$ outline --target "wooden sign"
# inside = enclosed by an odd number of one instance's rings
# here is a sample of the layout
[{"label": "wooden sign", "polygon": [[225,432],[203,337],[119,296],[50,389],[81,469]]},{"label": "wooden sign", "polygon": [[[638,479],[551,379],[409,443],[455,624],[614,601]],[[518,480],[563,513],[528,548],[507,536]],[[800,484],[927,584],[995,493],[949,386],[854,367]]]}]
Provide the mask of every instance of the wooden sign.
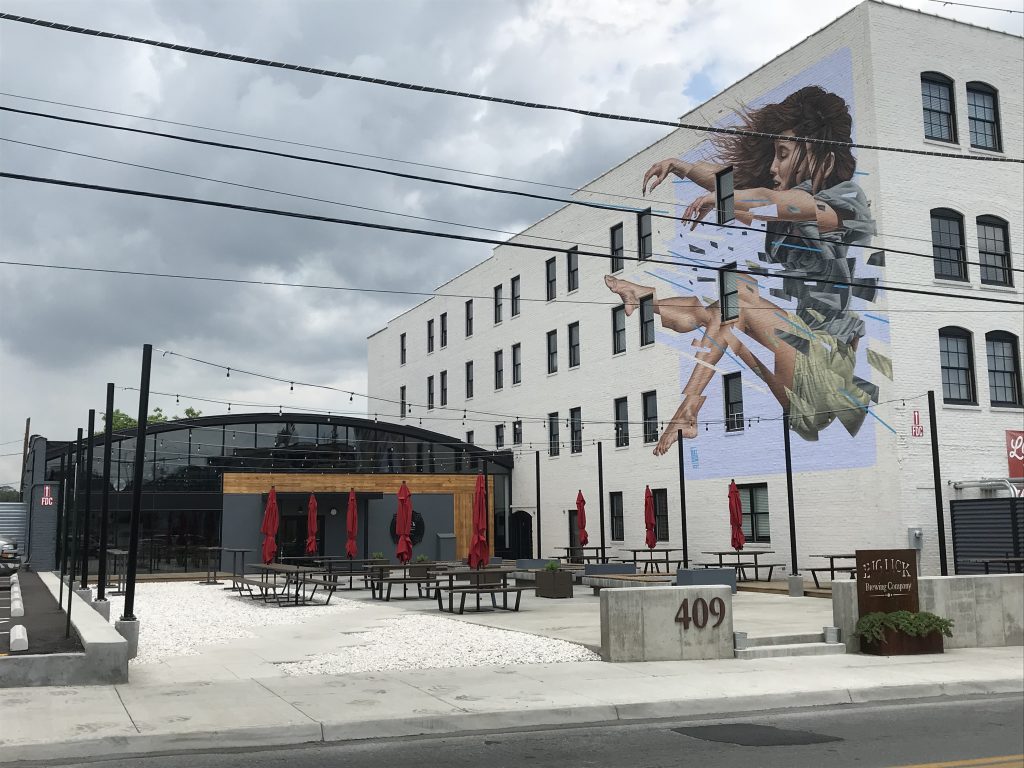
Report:
[{"label": "wooden sign", "polygon": [[919,608],[917,566],[917,551],[913,549],[894,549],[890,550],[856,550],[858,610],[860,615],[876,612],[892,612],[902,610],[917,612]]}]

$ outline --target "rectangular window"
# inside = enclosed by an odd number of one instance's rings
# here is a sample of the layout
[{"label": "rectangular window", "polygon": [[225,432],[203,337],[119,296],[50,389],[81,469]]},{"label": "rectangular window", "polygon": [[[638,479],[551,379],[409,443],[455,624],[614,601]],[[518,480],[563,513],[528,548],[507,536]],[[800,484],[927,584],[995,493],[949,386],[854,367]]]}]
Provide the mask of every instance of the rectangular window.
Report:
[{"label": "rectangular window", "polygon": [[921,79],[923,115],[925,138],[954,143],[956,142],[954,107],[952,92],[952,83],[945,78],[924,75]]},{"label": "rectangular window", "polygon": [[472,399],[474,394],[474,364],[472,360],[465,363],[465,395],[466,399]]},{"label": "rectangular window", "polygon": [[427,379],[427,408],[429,410],[434,408],[434,377],[430,375]]},{"label": "rectangular window", "polygon": [[611,540],[616,541],[624,541],[624,517],[623,496],[622,492],[611,492],[609,495],[609,500],[611,527]]},{"label": "rectangular window", "polygon": [[581,453],[583,444],[582,435],[582,421],[581,408],[577,407],[570,410],[570,423],[571,453]]},{"label": "rectangular window", "polygon": [[944,402],[970,404],[976,403],[974,384],[973,360],[970,334],[958,330],[950,331],[943,329],[940,333],[940,363]]},{"label": "rectangular window", "polygon": [[554,257],[546,261],[546,297],[549,302],[556,298],[557,283],[556,280],[556,261]]},{"label": "rectangular window", "polygon": [[618,354],[626,351],[626,318],[624,305],[612,308],[612,325],[613,347],[613,354]]},{"label": "rectangular window", "polygon": [[403,419],[406,415],[407,409],[406,386],[400,386],[400,415]]},{"label": "rectangular window", "polygon": [[987,352],[990,399],[992,405],[1018,407],[1022,405],[1021,378],[1020,365],[1017,348],[1017,338],[1009,333],[996,331],[986,335],[986,348]]},{"label": "rectangular window", "polygon": [[720,225],[727,224],[735,220],[735,213],[734,180],[733,166],[729,166],[715,173],[716,221]]},{"label": "rectangular window", "polygon": [[643,260],[652,258],[653,254],[653,245],[652,224],[651,209],[649,208],[637,215],[638,237],[638,259]]},{"label": "rectangular window", "polygon": [[513,445],[521,445],[523,441],[523,424],[521,420],[517,420],[513,422]]},{"label": "rectangular window", "polygon": [[465,302],[465,335],[467,338],[473,336],[473,300],[471,299]]},{"label": "rectangular window", "polygon": [[557,372],[558,367],[557,348],[557,330],[548,331],[546,338],[547,350],[547,371],[549,374]]},{"label": "rectangular window", "polygon": [[496,449],[500,449],[504,447],[505,439],[505,428],[504,424],[497,424],[495,427],[495,445]]},{"label": "rectangular window", "polygon": [[579,286],[578,249],[576,246],[567,251],[566,255],[567,275],[567,291],[572,292],[578,290]]},{"label": "rectangular window", "polygon": [[629,445],[629,431],[628,400],[625,396],[614,401],[615,437],[615,447],[625,447]]},{"label": "rectangular window", "polygon": [[521,289],[521,279],[518,275],[511,278],[510,286],[511,302],[511,314],[513,317],[520,315]]},{"label": "rectangular window", "polygon": [[742,529],[747,542],[762,543],[770,543],[770,532],[767,484],[738,485],[743,513],[743,520]]},{"label": "rectangular window", "polygon": [[656,537],[658,541],[669,541],[668,511],[668,504],[667,489],[652,489],[656,526]]},{"label": "rectangular window", "polygon": [[575,322],[568,326],[569,366],[571,368],[580,366],[580,342],[579,323]]},{"label": "rectangular window", "polygon": [[725,408],[725,426],[727,432],[742,431],[744,427],[742,385],[741,374],[737,372],[725,375],[723,379]]},{"label": "rectangular window", "polygon": [[645,346],[653,344],[655,339],[654,313],[653,302],[654,302],[653,295],[649,295],[640,299],[639,303],[640,313],[640,345]]},{"label": "rectangular window", "polygon": [[430,319],[427,323],[427,352],[431,354],[434,350],[434,320]]},{"label": "rectangular window", "polygon": [[972,147],[995,151],[1001,151],[996,91],[980,83],[967,83],[967,99],[969,123],[970,142]]},{"label": "rectangular window", "polygon": [[[738,275],[733,271],[719,271],[720,314],[723,321],[735,319],[739,316],[738,281]],[[736,269],[737,263],[725,265],[725,269]]]},{"label": "rectangular window", "polygon": [[548,413],[549,451],[549,456],[558,456],[560,451],[559,438],[559,429],[558,412]]},{"label": "rectangular window", "polygon": [[994,217],[984,216],[977,219],[979,258],[981,265],[981,283],[986,284],[1010,286],[1012,282],[1011,264],[1008,240],[1008,231],[1006,223]]},{"label": "rectangular window", "polygon": [[503,350],[494,351],[494,386],[495,390],[501,390],[503,387]]},{"label": "rectangular window", "polygon": [[517,384],[521,383],[521,372],[522,368],[521,351],[521,344],[517,343],[512,346],[512,383]]},{"label": "rectangular window", "polygon": [[405,366],[407,357],[406,334],[401,332],[400,337],[400,364]]},{"label": "rectangular window", "polygon": [[620,223],[612,227],[610,231],[611,271],[614,273],[623,270],[624,266],[624,249],[623,224]]},{"label": "rectangular window", "polygon": [[942,279],[967,281],[967,268],[964,244],[962,217],[954,211],[946,209],[938,209],[931,212],[934,276]]},{"label": "rectangular window", "polygon": [[448,401],[448,386],[447,371],[441,371],[439,376],[440,400],[440,405],[443,407],[447,405]]},{"label": "rectangular window", "polygon": [[658,419],[657,398],[656,391],[650,391],[642,394],[643,434],[645,444],[658,441]]},{"label": "rectangular window", "polygon": [[440,316],[440,348],[446,348],[448,341],[448,334],[447,313],[442,313]]},{"label": "rectangular window", "polygon": [[475,445],[475,436],[474,431],[471,430],[466,432],[466,438],[465,442],[470,445]]},{"label": "rectangular window", "polygon": [[503,285],[498,285],[493,288],[494,312],[494,323],[498,324],[502,322]]}]

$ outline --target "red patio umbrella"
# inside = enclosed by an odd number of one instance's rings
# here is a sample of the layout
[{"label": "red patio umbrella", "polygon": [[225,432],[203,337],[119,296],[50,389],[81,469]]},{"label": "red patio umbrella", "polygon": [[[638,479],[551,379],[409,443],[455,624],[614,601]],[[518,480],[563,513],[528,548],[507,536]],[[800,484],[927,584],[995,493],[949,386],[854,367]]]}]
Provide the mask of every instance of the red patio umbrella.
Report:
[{"label": "red patio umbrella", "polygon": [[408,563],[412,558],[411,530],[412,526],[412,511],[411,494],[404,480],[398,492],[398,506],[396,518],[396,533],[398,540],[396,551],[396,556],[401,563]]},{"label": "red patio umbrella", "polygon": [[657,541],[656,526],[656,520],[654,506],[653,495],[648,484],[645,491],[644,512],[646,531],[646,544],[650,550],[656,546]]},{"label": "red patio umbrella", "polygon": [[350,489],[348,501],[346,528],[347,532],[346,553],[349,558],[355,558],[358,552],[356,538],[358,526],[357,503],[356,497],[354,489]]},{"label": "red patio umbrella", "polygon": [[260,531],[265,536],[262,547],[262,562],[268,564],[272,562],[277,548],[275,539],[279,524],[279,515],[275,487],[271,487]]},{"label": "red patio umbrella", "polygon": [[487,538],[487,508],[485,479],[483,474],[477,474],[476,484],[473,502],[473,515],[472,519],[473,531],[469,549],[468,561],[471,568],[483,568],[489,563],[489,550]]},{"label": "red patio umbrella", "polygon": [[582,547],[587,545],[589,541],[588,534],[586,528],[586,522],[585,499],[580,489],[576,498],[577,520],[577,525],[579,536],[579,545]]},{"label": "red patio umbrella", "polygon": [[728,496],[729,513],[731,530],[731,546],[737,551],[742,550],[745,544],[745,537],[742,530],[743,514],[742,505],[737,485],[733,480],[729,485]]},{"label": "red patio umbrella", "polygon": [[305,550],[307,554],[317,554],[317,545],[316,538],[318,530],[317,515],[317,502],[314,494],[311,493],[308,501],[307,522],[307,537]]}]

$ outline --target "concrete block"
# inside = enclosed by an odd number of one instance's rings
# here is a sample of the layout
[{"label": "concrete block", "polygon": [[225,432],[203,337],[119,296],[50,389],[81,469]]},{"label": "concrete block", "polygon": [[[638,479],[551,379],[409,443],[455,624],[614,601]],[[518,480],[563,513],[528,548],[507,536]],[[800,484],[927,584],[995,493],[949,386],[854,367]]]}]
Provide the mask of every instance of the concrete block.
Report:
[{"label": "concrete block", "polygon": [[802,644],[784,645],[758,646],[736,651],[736,659],[755,659],[785,657],[835,655],[844,654],[846,650],[842,644],[836,643],[800,643]]},{"label": "concrete block", "polygon": [[744,632],[733,632],[734,640],[734,650],[740,650],[746,648],[748,645],[748,633]]},{"label": "concrete block", "polygon": [[800,597],[804,596],[804,584],[803,577],[799,575],[790,575],[787,577],[788,589],[788,593],[790,597]]},{"label": "concrete block", "polygon": [[856,596],[856,581],[836,580],[832,585],[833,624],[839,629],[840,637],[850,654],[859,652],[860,644],[859,638],[854,636],[856,624],[859,618],[859,614]]},{"label": "concrete block", "polygon": [[1024,645],[1024,576],[1002,577],[1002,601],[1004,636],[1004,644],[1008,646],[1017,646]]},{"label": "concrete block", "polygon": [[115,622],[115,630],[127,641],[128,651],[128,659],[136,658],[138,651],[139,629],[139,624],[138,620],[128,620],[120,619]]},{"label": "concrete block", "polygon": [[97,600],[92,602],[92,606],[105,620],[109,621],[110,615],[110,602],[104,599],[105,600]]},{"label": "concrete block", "polygon": [[16,618],[23,617],[25,613],[23,601],[19,598],[12,598],[10,608],[11,616]]},{"label": "concrete block", "polygon": [[10,631],[9,642],[11,651],[28,651],[28,637],[26,628],[21,624],[12,626]]},{"label": "concrete block", "polygon": [[974,589],[974,606],[976,618],[976,647],[999,647],[1005,645],[1004,616],[1002,597],[1002,580],[998,578],[977,578],[972,580]]},{"label": "concrete block", "polygon": [[602,655],[605,661],[636,661],[643,660],[642,650],[644,645],[642,615],[640,594],[644,588],[626,588],[624,589],[603,589],[600,595],[601,643]]},{"label": "concrete block", "polygon": [[93,597],[93,592],[91,588],[80,588],[76,587],[74,590],[74,593],[85,602],[91,604]]},{"label": "concrete block", "polygon": [[736,570],[731,568],[685,569],[679,568],[676,573],[675,580],[675,586],[695,586],[724,585],[730,587],[732,594],[736,594]]},{"label": "concrete block", "polygon": [[823,632],[824,642],[829,643],[840,643],[840,631],[838,627],[830,626],[832,627],[827,626],[823,628]]}]

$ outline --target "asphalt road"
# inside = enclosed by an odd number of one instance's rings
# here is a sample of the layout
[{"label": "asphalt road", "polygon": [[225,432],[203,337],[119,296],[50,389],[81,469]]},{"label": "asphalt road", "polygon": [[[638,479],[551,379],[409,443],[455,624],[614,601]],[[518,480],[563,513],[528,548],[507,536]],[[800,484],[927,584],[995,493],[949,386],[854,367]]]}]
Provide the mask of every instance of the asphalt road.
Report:
[{"label": "asphalt road", "polygon": [[914,765],[983,768],[1024,768],[1024,698],[1019,695],[938,700],[797,710],[715,720],[651,721],[633,724],[477,734],[453,737],[413,738],[255,751],[210,752],[61,764],[108,768],[322,768],[328,766],[359,768],[443,767],[448,768],[574,768],[588,766],[632,768],[884,768]]}]

